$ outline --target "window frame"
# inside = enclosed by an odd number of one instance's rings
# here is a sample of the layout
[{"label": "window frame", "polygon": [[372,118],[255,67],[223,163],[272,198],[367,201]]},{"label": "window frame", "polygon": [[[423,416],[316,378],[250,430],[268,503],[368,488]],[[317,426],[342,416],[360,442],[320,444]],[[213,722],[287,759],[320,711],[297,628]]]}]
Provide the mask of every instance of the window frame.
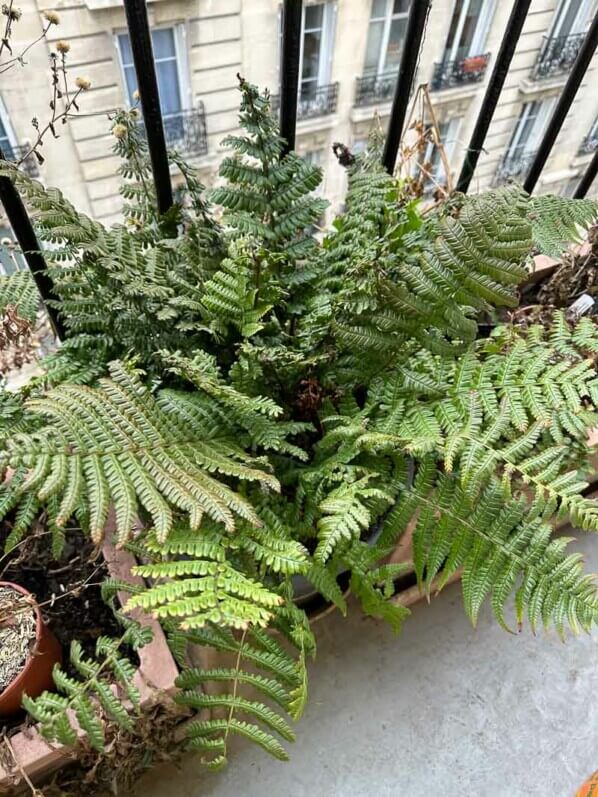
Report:
[{"label": "window frame", "polygon": [[8,142],[11,149],[11,155],[19,144],[7,109],[1,94],[0,96],[0,120],[5,133],[4,137]]},{"label": "window frame", "polygon": [[[334,47],[334,36],[336,25],[336,2],[330,2],[326,0],[313,4],[309,6],[303,5],[302,11],[299,68],[299,99],[301,95],[302,83],[307,82],[315,82],[316,89],[329,84],[331,80],[332,62]],[[318,5],[323,6],[319,59],[317,78],[306,81],[302,79],[303,69],[305,33],[316,29],[310,29],[306,31],[305,24],[307,7]]]},{"label": "window frame", "polygon": [[393,12],[394,0],[386,0],[386,8],[384,17],[373,17],[372,14],[374,0],[372,0],[368,25],[368,32],[366,40],[366,54],[369,40],[371,22],[378,22],[383,21],[384,26],[383,29],[382,39],[377,66],[375,71],[366,70],[364,65],[363,75],[381,77],[379,76],[394,74],[399,68],[388,70],[383,68],[386,61],[391,28],[393,20],[401,18],[407,20],[412,2],[416,2],[419,0],[410,0],[407,11],[394,14]]},{"label": "window frame", "polygon": [[[181,106],[179,111],[169,114],[163,114],[163,118],[168,118],[193,108],[192,90],[191,86],[187,48],[187,32],[185,22],[169,22],[155,26],[151,30],[172,30],[175,50],[175,54]],[[120,78],[126,107],[131,108],[132,104],[130,100],[121,45],[119,36],[125,34],[130,36],[128,29],[118,29],[113,32],[113,39],[118,58]],[[157,60],[154,53],[154,66]]]},{"label": "window frame", "polygon": [[[477,19],[475,30],[472,40],[465,58],[483,54],[496,5],[496,0],[483,0],[482,9]],[[466,19],[472,0],[465,0],[461,9],[455,35],[450,49],[445,46],[445,53],[444,60],[449,61],[453,61],[457,60],[457,53],[460,47],[460,43]],[[447,32],[447,44],[453,20],[459,0],[454,0],[452,12],[450,17],[449,28]]]},{"label": "window frame", "polygon": [[572,3],[576,0],[560,0],[555,10],[548,35],[548,38],[553,38],[577,34],[584,33],[589,19],[594,0],[581,0],[580,6],[568,31],[562,33],[562,27]]},{"label": "window frame", "polygon": [[[545,124],[554,107],[556,100],[556,96],[538,100],[531,100],[523,104],[518,119],[517,124],[507,148],[505,155],[507,160],[515,157],[516,153],[522,156],[534,151],[537,147]],[[528,121],[534,105],[538,106],[532,125],[531,129],[526,141],[521,145],[521,141],[522,135]]]}]

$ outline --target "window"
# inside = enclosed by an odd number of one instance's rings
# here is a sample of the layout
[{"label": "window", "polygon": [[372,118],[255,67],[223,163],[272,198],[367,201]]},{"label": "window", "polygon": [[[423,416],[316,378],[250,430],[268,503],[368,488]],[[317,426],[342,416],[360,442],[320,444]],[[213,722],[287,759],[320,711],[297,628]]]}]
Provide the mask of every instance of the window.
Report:
[{"label": "window", "polygon": [[410,0],[372,0],[372,9],[369,25],[364,70],[364,74],[377,75],[398,70],[400,60],[405,38]]},{"label": "window", "polygon": [[1,98],[0,99],[0,148],[7,160],[12,160],[16,145],[16,141],[5,106]]},{"label": "window", "polygon": [[23,257],[20,253],[16,251],[12,244],[14,237],[10,228],[0,226],[0,242],[8,238],[11,242],[11,246],[4,243],[0,246],[0,275],[9,275],[19,270],[27,268]]},{"label": "window", "polygon": [[588,21],[593,0],[562,0],[557,8],[550,31],[549,37],[561,37],[584,32]]},{"label": "window", "polygon": [[484,52],[487,34],[494,6],[494,0],[456,0],[453,13],[445,50],[445,61],[459,61],[472,56],[479,55]]},{"label": "window", "polygon": [[300,65],[300,95],[302,100],[308,100],[315,97],[318,88],[327,85],[330,81],[334,28],[334,4],[327,2],[303,7],[302,26],[303,31],[301,44]]},{"label": "window", "polygon": [[[439,130],[440,140],[444,148],[447,160],[450,164],[455,148],[460,123],[460,119],[456,117],[439,124]],[[430,170],[433,180],[430,181],[428,188],[433,189],[436,183],[443,184],[446,180],[445,168],[441,158],[439,148],[435,146],[433,142],[429,142],[427,146],[424,161],[430,162],[431,166]]]},{"label": "window", "polygon": [[[184,49],[179,45],[182,34],[181,26],[152,30],[152,40],[162,115],[166,118],[179,114],[187,105],[188,94],[184,72],[181,67],[183,60],[179,55]],[[137,82],[129,36],[126,32],[117,36],[118,47],[129,106],[136,104],[134,94],[137,89]]]},{"label": "window", "polygon": [[598,116],[589,131],[581,143],[579,150],[579,154],[588,154],[594,152],[598,147]]},{"label": "window", "polygon": [[515,160],[534,151],[538,145],[554,102],[554,98],[543,101],[533,101],[524,104],[507,150],[507,159]]}]

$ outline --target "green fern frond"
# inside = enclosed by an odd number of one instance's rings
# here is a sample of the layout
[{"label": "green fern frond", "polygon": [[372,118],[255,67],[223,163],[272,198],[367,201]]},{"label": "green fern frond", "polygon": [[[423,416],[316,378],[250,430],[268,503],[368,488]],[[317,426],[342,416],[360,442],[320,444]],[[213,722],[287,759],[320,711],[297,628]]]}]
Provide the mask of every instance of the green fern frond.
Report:
[{"label": "green fern frond", "polygon": [[572,244],[581,242],[585,232],[598,217],[598,202],[591,199],[574,199],[552,195],[530,196],[528,215],[532,225],[532,232],[534,244],[543,254],[557,258]]}]

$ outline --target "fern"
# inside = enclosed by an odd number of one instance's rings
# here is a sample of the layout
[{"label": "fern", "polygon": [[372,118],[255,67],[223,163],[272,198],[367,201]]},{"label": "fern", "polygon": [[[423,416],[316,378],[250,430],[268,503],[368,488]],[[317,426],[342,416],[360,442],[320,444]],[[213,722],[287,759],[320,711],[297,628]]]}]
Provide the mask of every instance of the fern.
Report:
[{"label": "fern", "polygon": [[598,217],[598,204],[595,200],[589,199],[576,200],[552,195],[530,197],[528,215],[531,221],[534,244],[542,253],[552,257],[559,258],[565,249],[572,244],[579,243],[583,240],[583,233]]},{"label": "fern", "polygon": [[0,276],[0,314],[2,314],[8,306],[13,306],[16,310],[19,317],[30,322],[35,321],[40,302],[38,290],[29,270],[22,270],[7,276]]},{"label": "fern", "polygon": [[[102,752],[104,748],[104,719],[110,720],[124,730],[132,730],[135,725],[131,713],[138,713],[140,709],[140,694],[133,681],[137,669],[123,651],[127,645],[135,650],[151,641],[151,630],[127,621],[127,629],[119,640],[101,636],[96,640],[95,658],[87,658],[77,640],[71,642],[70,661],[73,670],[77,675],[69,675],[58,665],[54,666],[53,677],[57,693],[45,691],[37,698],[23,697],[23,706],[40,725],[41,734],[48,740],[72,746],[77,742],[77,731],[71,712],[93,749]],[[128,706],[110,684],[118,684],[129,702]]]},{"label": "fern", "polygon": [[[216,628],[208,628],[188,634],[187,640],[197,645],[205,645],[226,655],[232,666],[210,669],[186,669],[177,680],[177,686],[182,690],[176,699],[178,703],[195,709],[209,712],[209,718],[192,721],[186,726],[190,749],[200,752],[204,763],[211,769],[219,769],[227,763],[229,738],[234,734],[245,737],[279,760],[288,760],[288,755],[281,741],[292,742],[296,736],[283,714],[297,720],[302,711],[307,688],[305,661],[305,644],[313,646],[313,639],[301,637],[299,658],[293,658],[278,640],[257,629],[246,629],[238,638],[228,631]],[[206,689],[222,688],[223,683],[228,687],[226,691],[214,693]],[[276,705],[278,710],[271,708],[264,700]]]},{"label": "fern", "polygon": [[272,489],[278,489],[278,481],[262,469],[231,442],[215,440],[205,419],[195,417],[190,428],[172,412],[166,414],[165,406],[171,410],[174,396],[170,395],[166,406],[154,398],[133,369],[116,361],[110,368],[111,379],[102,379],[98,389],[72,385],[64,386],[28,403],[29,410],[50,419],[50,423],[43,431],[9,440],[3,456],[4,466],[31,468],[23,485],[7,484],[2,489],[20,501],[33,492],[42,502],[58,495],[61,504],[55,523],[62,528],[82,504],[88,509],[90,534],[95,541],[101,540],[110,504],[114,503],[118,539],[121,544],[128,538],[141,506],[150,515],[160,539],[165,540],[172,526],[172,510],[177,507],[188,513],[192,528],[198,528],[205,514],[233,529],[236,515],[259,525],[256,514],[247,501],[224,482],[213,478],[212,471],[238,479],[257,480]]}]

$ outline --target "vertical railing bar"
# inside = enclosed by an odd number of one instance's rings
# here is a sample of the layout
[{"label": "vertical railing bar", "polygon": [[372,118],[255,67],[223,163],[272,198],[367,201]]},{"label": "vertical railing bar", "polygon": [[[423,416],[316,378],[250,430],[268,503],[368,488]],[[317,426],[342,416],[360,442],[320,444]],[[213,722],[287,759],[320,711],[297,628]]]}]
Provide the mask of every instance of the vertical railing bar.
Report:
[{"label": "vertical railing bar", "polygon": [[[13,182],[7,177],[1,176],[0,181],[0,201],[4,207],[10,225],[37,286],[57,339],[62,340],[66,337],[65,328],[55,308],[47,303],[50,301],[56,301],[58,298],[36,235],[24,204]],[[4,160],[4,155],[0,149],[0,159]]]},{"label": "vertical railing bar", "polygon": [[299,71],[302,17],[302,0],[284,0],[282,26],[281,78],[280,85],[280,133],[285,142],[284,155],[295,148],[297,112],[299,85]]},{"label": "vertical railing bar", "polygon": [[151,36],[145,0],[124,0],[129,35],[146,133],[156,193],[158,210],[161,216],[173,206],[173,197],[162,116],[161,111]]},{"label": "vertical railing bar", "polygon": [[585,197],[593,182],[598,172],[598,148],[594,153],[593,157],[581,179],[573,195],[573,197],[577,199]]},{"label": "vertical railing bar", "polygon": [[524,182],[524,190],[531,194],[534,189],[548,158],[589,65],[598,44],[598,13],[594,18],[581,46],[563,90],[560,96],[534,159]]},{"label": "vertical railing bar", "polygon": [[475,125],[456,186],[456,190],[466,194],[470,184],[504,85],[507,74],[532,0],[516,0],[511,11],[499,51]]},{"label": "vertical railing bar", "polygon": [[392,174],[394,170],[407,110],[410,100],[410,92],[417,66],[421,44],[431,0],[412,0],[409,13],[403,48],[385,144],[383,156],[383,164],[388,172]]}]

